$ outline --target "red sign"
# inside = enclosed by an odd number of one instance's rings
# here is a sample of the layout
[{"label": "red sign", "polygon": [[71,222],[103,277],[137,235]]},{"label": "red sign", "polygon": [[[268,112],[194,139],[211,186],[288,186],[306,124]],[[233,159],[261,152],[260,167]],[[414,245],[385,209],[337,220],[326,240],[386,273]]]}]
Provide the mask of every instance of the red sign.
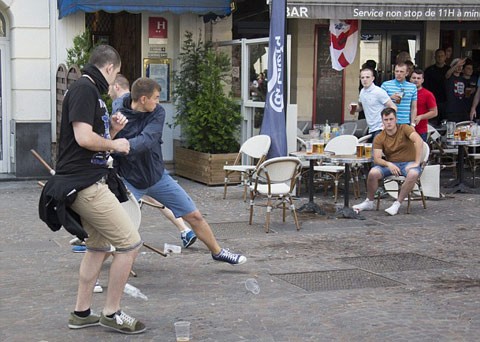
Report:
[{"label": "red sign", "polygon": [[148,37],[151,39],[167,40],[168,36],[168,23],[166,19],[162,17],[149,17],[149,33]]}]

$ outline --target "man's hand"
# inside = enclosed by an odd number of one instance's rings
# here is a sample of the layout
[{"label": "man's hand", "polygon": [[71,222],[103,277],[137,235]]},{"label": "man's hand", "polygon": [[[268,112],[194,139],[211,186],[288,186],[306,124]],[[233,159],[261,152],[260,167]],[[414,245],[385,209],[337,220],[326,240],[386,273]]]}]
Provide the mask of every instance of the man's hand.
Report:
[{"label": "man's hand", "polygon": [[130,145],[128,140],[124,138],[120,138],[112,141],[114,147],[114,151],[120,153],[128,154],[130,150]]},{"label": "man's hand", "polygon": [[472,108],[470,112],[470,121],[472,121],[476,118],[477,114],[476,112],[476,108],[472,107]]},{"label": "man's hand", "polygon": [[113,136],[117,133],[123,129],[128,122],[128,119],[121,112],[117,112],[111,116],[110,121],[111,132],[109,133]]},{"label": "man's hand", "polygon": [[398,176],[400,175],[400,171],[399,167],[394,164],[390,162],[389,161],[387,166],[391,172],[394,176]]}]

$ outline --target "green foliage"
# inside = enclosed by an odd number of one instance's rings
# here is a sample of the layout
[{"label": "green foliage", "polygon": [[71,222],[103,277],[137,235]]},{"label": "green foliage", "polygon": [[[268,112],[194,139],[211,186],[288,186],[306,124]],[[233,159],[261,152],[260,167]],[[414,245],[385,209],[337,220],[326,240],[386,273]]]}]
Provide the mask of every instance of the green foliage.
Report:
[{"label": "green foliage", "polygon": [[73,42],[73,47],[67,50],[67,58],[66,62],[69,67],[73,65],[77,65],[81,70],[85,66],[89,59],[92,50],[94,46],[92,40],[91,35],[89,30],[85,30],[84,33],[78,35],[74,37]]},{"label": "green foliage", "polygon": [[174,83],[173,98],[176,103],[177,110],[174,124],[181,126],[187,147],[200,152],[219,153],[237,152],[239,148],[238,140],[239,126],[241,120],[240,107],[232,97],[225,94],[223,87],[228,81],[228,77],[231,71],[230,59],[226,54],[215,50],[210,44],[203,44],[201,40],[193,41],[191,32],[186,32],[181,54],[179,58],[180,62],[180,71],[174,74],[173,83]]}]

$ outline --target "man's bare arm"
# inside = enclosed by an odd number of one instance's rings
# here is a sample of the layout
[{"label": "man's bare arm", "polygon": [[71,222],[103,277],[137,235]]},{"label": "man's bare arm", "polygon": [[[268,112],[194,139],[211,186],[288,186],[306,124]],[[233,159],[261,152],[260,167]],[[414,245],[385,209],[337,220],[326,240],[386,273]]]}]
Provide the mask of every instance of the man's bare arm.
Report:
[{"label": "man's bare arm", "polygon": [[82,122],[73,122],[73,127],[75,139],[78,144],[82,147],[89,150],[94,151],[113,151],[128,154],[130,148],[128,140],[124,139],[124,138],[113,140],[106,139],[94,132],[92,126],[86,123]]}]

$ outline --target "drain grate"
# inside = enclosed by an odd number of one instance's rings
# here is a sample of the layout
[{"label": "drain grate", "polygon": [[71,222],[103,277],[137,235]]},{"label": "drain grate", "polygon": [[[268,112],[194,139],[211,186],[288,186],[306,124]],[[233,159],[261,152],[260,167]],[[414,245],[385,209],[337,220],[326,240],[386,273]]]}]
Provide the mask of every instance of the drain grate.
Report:
[{"label": "drain grate", "polygon": [[405,284],[369,272],[357,269],[346,269],[344,270],[335,270],[299,273],[271,274],[272,275],[289,283],[310,292],[319,291],[341,290],[369,288],[388,287],[399,286]]},{"label": "drain grate", "polygon": [[356,267],[378,273],[395,272],[414,270],[422,270],[438,268],[449,268],[456,265],[450,263],[429,257],[414,253],[399,253],[397,254],[391,254],[371,256],[353,257],[348,257],[340,258],[339,260]]},{"label": "drain grate", "polygon": [[[265,235],[264,227],[262,225],[253,223],[252,225],[249,225],[248,222],[223,222],[219,223],[209,223],[214,233],[217,238],[239,238],[252,236]],[[275,233],[277,232],[270,228],[270,233]]]}]

